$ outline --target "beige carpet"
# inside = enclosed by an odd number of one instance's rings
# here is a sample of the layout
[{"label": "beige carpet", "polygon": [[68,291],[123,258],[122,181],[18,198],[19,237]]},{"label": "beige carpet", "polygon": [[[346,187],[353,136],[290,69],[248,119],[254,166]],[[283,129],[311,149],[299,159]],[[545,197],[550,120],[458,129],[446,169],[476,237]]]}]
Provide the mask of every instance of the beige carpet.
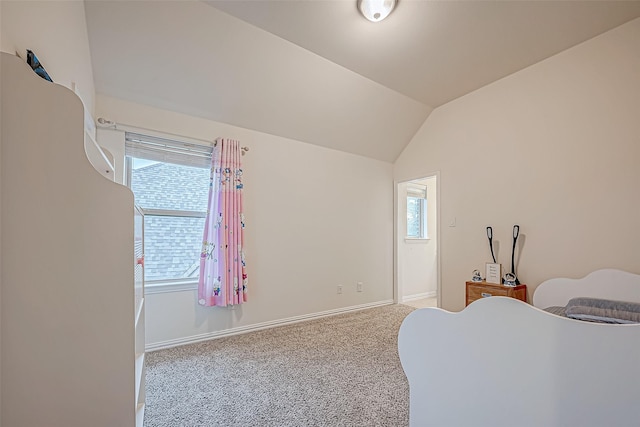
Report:
[{"label": "beige carpet", "polygon": [[408,384],[400,364],[397,351],[397,332],[402,321],[414,308],[402,305],[391,305],[357,312],[149,353],[147,359],[145,427],[204,426],[305,426],[380,426],[399,427],[408,425]]},{"label": "beige carpet", "polygon": [[418,308],[437,307],[437,297],[429,297],[431,298],[426,298],[415,300],[407,301],[403,302],[403,304],[411,307]]}]

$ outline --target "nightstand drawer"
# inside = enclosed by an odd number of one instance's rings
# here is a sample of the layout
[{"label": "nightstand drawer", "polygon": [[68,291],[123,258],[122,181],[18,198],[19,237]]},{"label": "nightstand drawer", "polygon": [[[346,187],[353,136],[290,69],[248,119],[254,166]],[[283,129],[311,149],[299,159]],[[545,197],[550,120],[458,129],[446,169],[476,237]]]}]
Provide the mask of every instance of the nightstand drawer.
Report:
[{"label": "nightstand drawer", "polygon": [[474,301],[483,298],[496,296],[511,297],[526,302],[526,285],[520,285],[513,287],[483,282],[466,282],[466,305],[468,305]]},{"label": "nightstand drawer", "polygon": [[510,296],[508,290],[506,289],[489,288],[487,287],[475,285],[470,285],[467,289],[468,297],[469,302],[474,301],[481,298],[495,296]]}]

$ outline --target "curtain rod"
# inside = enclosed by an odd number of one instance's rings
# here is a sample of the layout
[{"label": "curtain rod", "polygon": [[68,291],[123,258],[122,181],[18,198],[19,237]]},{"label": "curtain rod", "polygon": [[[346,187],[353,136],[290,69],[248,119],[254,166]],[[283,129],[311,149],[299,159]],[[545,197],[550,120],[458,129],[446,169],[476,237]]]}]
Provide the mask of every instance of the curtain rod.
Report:
[{"label": "curtain rod", "polygon": [[[243,146],[241,148],[240,146],[241,154],[241,155],[245,156],[245,153],[249,151],[249,147]],[[213,147],[216,147],[217,145],[217,141],[214,141],[213,143]]]},{"label": "curtain rod", "polygon": [[[217,145],[216,141],[212,141],[196,138],[188,137],[167,132],[161,132],[151,129],[126,124],[118,123],[108,119],[101,117],[97,117],[97,123],[98,127],[106,129],[109,128],[126,131],[128,130],[127,128],[133,132],[142,130],[157,134],[158,133],[164,134],[169,136],[173,136],[179,138],[185,138],[190,140],[202,142],[213,147]],[[249,151],[249,147],[243,146],[241,149],[241,153],[243,156]]]}]

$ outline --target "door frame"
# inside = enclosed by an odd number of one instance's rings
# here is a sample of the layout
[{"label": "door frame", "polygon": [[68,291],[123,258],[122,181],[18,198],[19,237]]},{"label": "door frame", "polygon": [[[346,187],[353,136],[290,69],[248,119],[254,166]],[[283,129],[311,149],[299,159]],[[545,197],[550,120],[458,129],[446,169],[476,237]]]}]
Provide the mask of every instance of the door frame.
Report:
[{"label": "door frame", "polygon": [[436,171],[412,178],[400,180],[394,180],[394,204],[393,221],[394,225],[393,240],[393,269],[394,273],[393,286],[393,300],[395,304],[401,304],[402,290],[401,288],[398,249],[399,237],[404,234],[400,229],[401,225],[399,215],[400,202],[399,195],[399,186],[404,183],[412,181],[434,177],[436,178],[436,228],[437,232],[436,245],[437,290],[437,306],[442,307],[441,260],[441,242],[442,238],[441,233],[441,184],[440,171]]}]

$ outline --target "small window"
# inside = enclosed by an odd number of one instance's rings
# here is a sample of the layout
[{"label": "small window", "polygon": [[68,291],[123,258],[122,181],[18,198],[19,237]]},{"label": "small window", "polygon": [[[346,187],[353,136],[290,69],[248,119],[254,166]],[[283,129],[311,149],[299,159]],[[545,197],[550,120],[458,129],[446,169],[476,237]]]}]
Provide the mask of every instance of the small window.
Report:
[{"label": "small window", "polygon": [[427,239],[427,212],[426,187],[421,185],[414,184],[410,184],[407,189],[407,224],[406,237],[414,239]]},{"label": "small window", "polygon": [[135,202],[144,212],[144,230],[145,280],[148,285],[168,285],[180,283],[197,283],[199,275],[199,264],[207,206],[210,176],[211,147],[201,147],[183,143],[127,133],[126,153],[127,157],[127,183],[135,195]]}]

